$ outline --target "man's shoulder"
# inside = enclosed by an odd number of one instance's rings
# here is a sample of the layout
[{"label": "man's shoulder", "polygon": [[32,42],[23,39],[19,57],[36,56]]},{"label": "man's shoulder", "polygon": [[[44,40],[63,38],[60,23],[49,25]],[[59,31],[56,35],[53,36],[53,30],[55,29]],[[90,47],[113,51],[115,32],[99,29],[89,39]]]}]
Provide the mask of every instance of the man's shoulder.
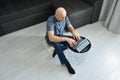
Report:
[{"label": "man's shoulder", "polygon": [[49,17],[47,21],[52,21],[53,23],[54,19],[54,16],[53,15]]},{"label": "man's shoulder", "polygon": [[68,17],[67,15],[65,18],[66,20],[70,18]]},{"label": "man's shoulder", "polygon": [[50,27],[51,25],[54,26],[56,24],[55,19],[55,17],[54,16],[50,16],[47,21],[47,23]]}]

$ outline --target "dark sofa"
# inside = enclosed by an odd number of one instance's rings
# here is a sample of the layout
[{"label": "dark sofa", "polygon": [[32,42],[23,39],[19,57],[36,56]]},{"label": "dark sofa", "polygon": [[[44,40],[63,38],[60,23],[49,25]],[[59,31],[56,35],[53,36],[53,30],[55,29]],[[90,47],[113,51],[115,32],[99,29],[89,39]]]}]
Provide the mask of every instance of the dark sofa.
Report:
[{"label": "dark sofa", "polygon": [[53,13],[57,7],[63,6],[65,9],[66,7],[66,9],[68,13],[69,19],[70,17],[71,22],[75,28],[77,28],[86,24],[92,23],[98,21],[99,16],[101,9],[101,5],[102,7],[103,0],[80,0],[74,1],[76,0],[72,0],[68,1],[63,1],[56,3],[53,4],[54,8],[54,9]]},{"label": "dark sofa", "polygon": [[3,35],[19,30],[30,26],[41,22],[46,21],[49,16],[54,14],[55,9],[60,6],[64,6],[67,11],[71,21],[74,27],[77,28],[86,24],[92,23],[98,20],[102,4],[103,0],[75,0],[77,1],[71,0],[67,1],[59,0],[0,0],[0,36]]}]

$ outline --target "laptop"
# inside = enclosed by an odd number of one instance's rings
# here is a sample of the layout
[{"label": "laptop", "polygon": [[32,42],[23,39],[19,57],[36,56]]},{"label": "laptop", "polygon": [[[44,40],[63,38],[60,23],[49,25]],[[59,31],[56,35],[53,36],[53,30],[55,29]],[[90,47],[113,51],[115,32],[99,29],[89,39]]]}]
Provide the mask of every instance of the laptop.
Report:
[{"label": "laptop", "polygon": [[89,40],[85,38],[86,39],[81,39],[77,41],[77,44],[72,47],[74,48],[72,49],[77,50],[77,52],[80,52],[84,49],[90,44]]}]

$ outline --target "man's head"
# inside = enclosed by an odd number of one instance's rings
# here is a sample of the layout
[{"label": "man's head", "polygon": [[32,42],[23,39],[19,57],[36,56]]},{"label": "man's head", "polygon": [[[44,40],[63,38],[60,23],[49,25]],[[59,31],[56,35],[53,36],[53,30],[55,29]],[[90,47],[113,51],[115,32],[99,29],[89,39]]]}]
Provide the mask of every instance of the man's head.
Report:
[{"label": "man's head", "polygon": [[63,21],[65,18],[67,13],[65,9],[62,7],[60,7],[56,9],[55,14],[55,18],[59,21]]}]

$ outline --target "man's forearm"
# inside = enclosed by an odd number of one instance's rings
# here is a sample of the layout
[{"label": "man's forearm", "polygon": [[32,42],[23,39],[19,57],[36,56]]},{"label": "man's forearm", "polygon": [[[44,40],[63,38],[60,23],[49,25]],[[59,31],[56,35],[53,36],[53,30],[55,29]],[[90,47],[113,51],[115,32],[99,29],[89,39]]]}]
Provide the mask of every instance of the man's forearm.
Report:
[{"label": "man's forearm", "polygon": [[66,37],[55,36],[48,39],[52,42],[62,42],[67,41],[67,37]]},{"label": "man's forearm", "polygon": [[71,33],[74,34],[75,32],[75,31],[72,25],[71,24],[68,28]]}]

